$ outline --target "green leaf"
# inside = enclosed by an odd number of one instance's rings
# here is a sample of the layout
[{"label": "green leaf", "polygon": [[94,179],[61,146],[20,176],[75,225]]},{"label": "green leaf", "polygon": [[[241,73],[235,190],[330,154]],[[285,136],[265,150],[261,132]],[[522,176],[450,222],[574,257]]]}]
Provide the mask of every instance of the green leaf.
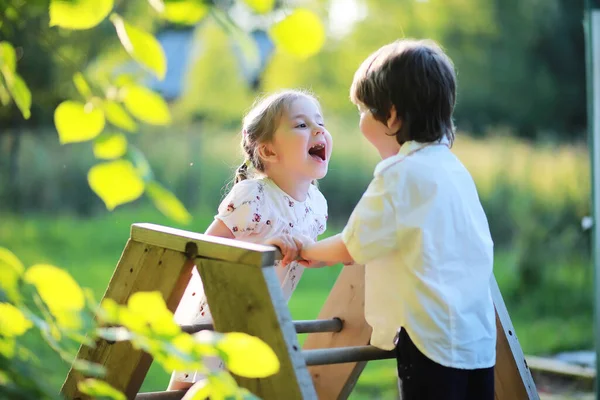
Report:
[{"label": "green leaf", "polygon": [[63,28],[75,30],[80,30],[92,28],[104,20],[113,8],[114,0],[51,0],[49,12],[50,14],[50,26],[59,26]]},{"label": "green leaf", "polygon": [[270,376],[278,372],[281,365],[274,352],[265,342],[258,338],[241,332],[232,332],[224,335],[224,337],[219,343],[217,347],[226,354],[226,362],[228,370],[237,375],[249,378],[262,378]]},{"label": "green leaf", "polygon": [[143,194],[145,186],[143,181],[131,162],[124,160],[119,160],[98,164],[92,167],[88,173],[88,182],[91,188],[104,202],[108,210],[112,210],[118,206],[136,200]]},{"label": "green leaf", "polygon": [[3,41],[0,44],[0,71],[5,70],[12,72],[16,72],[16,53],[14,48],[9,42]]},{"label": "green leaf", "polygon": [[150,90],[141,86],[135,85],[130,85],[122,89],[124,92],[124,104],[128,111],[139,120],[148,124],[161,126],[171,124],[171,115],[167,104],[161,96]]},{"label": "green leaf", "polygon": [[80,359],[75,359],[72,365],[73,369],[77,370],[87,376],[100,377],[104,377],[106,373],[106,369],[103,365],[91,362],[86,360]]},{"label": "green leaf", "polygon": [[10,104],[11,98],[9,93],[7,89],[4,84],[4,79],[3,81],[2,76],[0,76],[0,103],[4,106],[6,106]]},{"label": "green leaf", "polygon": [[136,169],[138,173],[146,183],[154,180],[154,175],[151,167],[143,152],[134,146],[130,145],[128,150],[127,157],[132,162]]},{"label": "green leaf", "polygon": [[93,149],[94,156],[99,159],[114,159],[119,158],[125,154],[127,150],[127,140],[124,134],[118,133],[109,134],[103,135],[96,139]]},{"label": "green leaf", "polygon": [[17,302],[20,298],[20,294],[18,288],[18,282],[25,269],[21,262],[12,252],[7,249],[0,247],[0,286],[6,293],[9,299]]},{"label": "green leaf", "polygon": [[173,23],[187,25],[193,25],[199,22],[207,15],[210,10],[210,6],[198,0],[167,0],[164,4],[164,8],[160,15],[168,21]]},{"label": "green leaf", "polygon": [[159,42],[153,35],[127,23],[118,14],[113,14],[110,18],[114,25],[121,43],[127,52],[139,63],[150,70],[162,81],[165,77],[167,65],[165,54]]},{"label": "green leaf", "polygon": [[73,78],[74,84],[76,88],[82,97],[87,100],[92,96],[92,92],[82,73],[81,75],[79,72],[75,74]]},{"label": "green leaf", "polygon": [[301,59],[305,59],[318,53],[325,43],[325,30],[322,23],[316,14],[309,10],[300,8],[295,10],[283,20],[272,26],[270,33],[273,40],[277,47],[288,53]]},{"label": "green leaf", "polygon": [[129,132],[133,132],[137,131],[137,124],[133,119],[119,103],[114,101],[108,100],[103,103],[103,108],[105,115],[106,119],[112,124],[117,127],[125,130]]},{"label": "green leaf", "polygon": [[104,128],[105,122],[104,113],[90,103],[84,105],[83,103],[68,100],[61,103],[55,111],[54,116],[55,125],[59,135],[59,140],[61,144],[88,141],[98,136]]},{"label": "green leaf", "polygon": [[189,224],[192,218],[190,214],[182,203],[178,200],[176,196],[156,182],[149,182],[146,189],[147,194],[151,199],[158,210],[168,217],[179,223],[185,224]]},{"label": "green leaf", "polygon": [[33,323],[25,317],[21,311],[10,303],[0,303],[0,335],[6,337],[14,337],[23,335],[26,331],[32,327]]},{"label": "green leaf", "polygon": [[108,328],[98,328],[96,331],[98,336],[106,340],[114,342],[121,341],[128,341],[132,339],[133,335],[130,331],[123,327],[112,327]]},{"label": "green leaf", "polygon": [[275,0],[243,0],[251,9],[257,13],[262,14],[264,14],[269,12],[273,9],[275,4]]},{"label": "green leaf", "polygon": [[12,96],[17,106],[20,110],[22,114],[25,119],[29,119],[31,115],[30,109],[31,105],[32,98],[31,93],[24,80],[16,73],[14,73],[13,80],[12,82],[9,82],[8,77],[6,80],[8,85],[8,89]]},{"label": "green leaf", "polygon": [[108,399],[113,400],[126,400],[126,396],[106,382],[95,379],[90,378],[79,382],[77,385],[79,391],[95,398],[104,400]]},{"label": "green leaf", "polygon": [[81,321],[79,313],[85,305],[85,300],[83,292],[81,288],[68,272],[52,265],[44,264],[36,264],[28,269],[25,273],[24,277],[25,281],[35,286],[41,298],[52,314],[60,325],[66,328],[73,329],[78,329],[81,325]]}]

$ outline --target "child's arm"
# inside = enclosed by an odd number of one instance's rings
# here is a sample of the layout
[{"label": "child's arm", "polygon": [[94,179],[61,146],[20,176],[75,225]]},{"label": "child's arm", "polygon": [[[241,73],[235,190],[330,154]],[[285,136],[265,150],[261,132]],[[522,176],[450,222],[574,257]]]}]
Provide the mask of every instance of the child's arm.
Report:
[{"label": "child's arm", "polygon": [[206,235],[216,236],[231,239],[235,239],[235,237],[229,228],[225,224],[225,223],[218,219],[215,219],[205,232]]},{"label": "child's arm", "polygon": [[307,267],[319,267],[324,265],[333,265],[339,263],[349,264],[354,262],[344,242],[343,242],[341,234],[339,234],[314,243],[304,244],[300,253],[300,257],[305,260],[312,260],[320,262],[315,264],[308,262],[300,262]]}]

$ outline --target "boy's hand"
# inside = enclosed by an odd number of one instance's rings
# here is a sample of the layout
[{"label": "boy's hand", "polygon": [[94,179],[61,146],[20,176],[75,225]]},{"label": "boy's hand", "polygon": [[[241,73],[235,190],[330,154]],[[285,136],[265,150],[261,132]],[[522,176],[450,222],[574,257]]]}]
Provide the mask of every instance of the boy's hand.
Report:
[{"label": "boy's hand", "polygon": [[272,245],[278,247],[282,254],[282,266],[286,266],[293,261],[297,259],[299,255],[302,248],[302,242],[294,238],[289,235],[281,235],[281,236],[272,238],[266,241],[266,244]]}]

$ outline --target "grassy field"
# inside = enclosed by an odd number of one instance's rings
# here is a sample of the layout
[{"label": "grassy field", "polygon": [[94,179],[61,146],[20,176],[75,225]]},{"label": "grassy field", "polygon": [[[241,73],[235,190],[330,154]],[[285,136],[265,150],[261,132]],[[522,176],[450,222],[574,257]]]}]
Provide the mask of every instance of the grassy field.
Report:
[{"label": "grassy field", "polygon": [[[496,244],[495,273],[524,351],[531,354],[547,354],[563,350],[591,348],[593,343],[592,322],[592,273],[589,262],[588,235],[579,228],[579,220],[589,212],[589,173],[586,149],[580,146],[534,146],[501,135],[485,140],[475,140],[462,135],[453,149],[474,176],[490,223]],[[118,208],[115,212],[95,211],[84,217],[59,207],[62,203],[72,206],[97,201],[93,194],[80,194],[88,188],[83,178],[90,163],[86,145],[59,147],[53,139],[46,142],[25,139],[23,144],[21,194],[24,203],[33,201],[34,197],[45,199],[49,211],[42,213],[0,214],[0,246],[9,248],[28,265],[41,262],[54,264],[68,270],[81,285],[92,289],[97,298],[101,297],[124,246],[132,223],[147,222],[177,226],[142,201]],[[219,135],[204,135],[200,142],[193,126],[186,131],[172,135],[139,135],[135,142],[148,156],[158,178],[177,193],[190,207],[195,220],[183,229],[201,232],[208,226],[232,167],[240,161],[235,151],[237,139],[231,130]],[[346,131],[340,123],[334,131],[335,148],[329,174],[322,184],[333,218],[327,234],[333,234],[339,229],[368,182],[377,159],[375,152],[365,149],[365,142],[349,126]],[[340,269],[336,267],[306,272],[289,305],[294,319],[315,319]],[[371,362],[359,380],[352,399],[392,399],[397,395],[394,361]],[[32,350],[42,358],[51,386],[59,388],[68,370],[35,334],[26,337]],[[167,385],[168,375],[154,365],[143,386],[144,391],[161,390]]]}]

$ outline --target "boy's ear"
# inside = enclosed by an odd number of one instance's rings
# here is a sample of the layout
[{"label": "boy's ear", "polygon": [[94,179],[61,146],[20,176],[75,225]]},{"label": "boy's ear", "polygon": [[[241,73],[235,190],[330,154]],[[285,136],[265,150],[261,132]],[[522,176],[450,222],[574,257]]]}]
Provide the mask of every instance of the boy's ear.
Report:
[{"label": "boy's ear", "polygon": [[265,163],[274,162],[278,160],[278,157],[270,143],[266,143],[258,146],[258,154],[261,160]]},{"label": "boy's ear", "polygon": [[387,126],[390,131],[395,133],[399,131],[401,129],[402,125],[402,121],[398,116],[394,105],[392,105],[392,106],[389,113],[389,117],[387,121]]}]

